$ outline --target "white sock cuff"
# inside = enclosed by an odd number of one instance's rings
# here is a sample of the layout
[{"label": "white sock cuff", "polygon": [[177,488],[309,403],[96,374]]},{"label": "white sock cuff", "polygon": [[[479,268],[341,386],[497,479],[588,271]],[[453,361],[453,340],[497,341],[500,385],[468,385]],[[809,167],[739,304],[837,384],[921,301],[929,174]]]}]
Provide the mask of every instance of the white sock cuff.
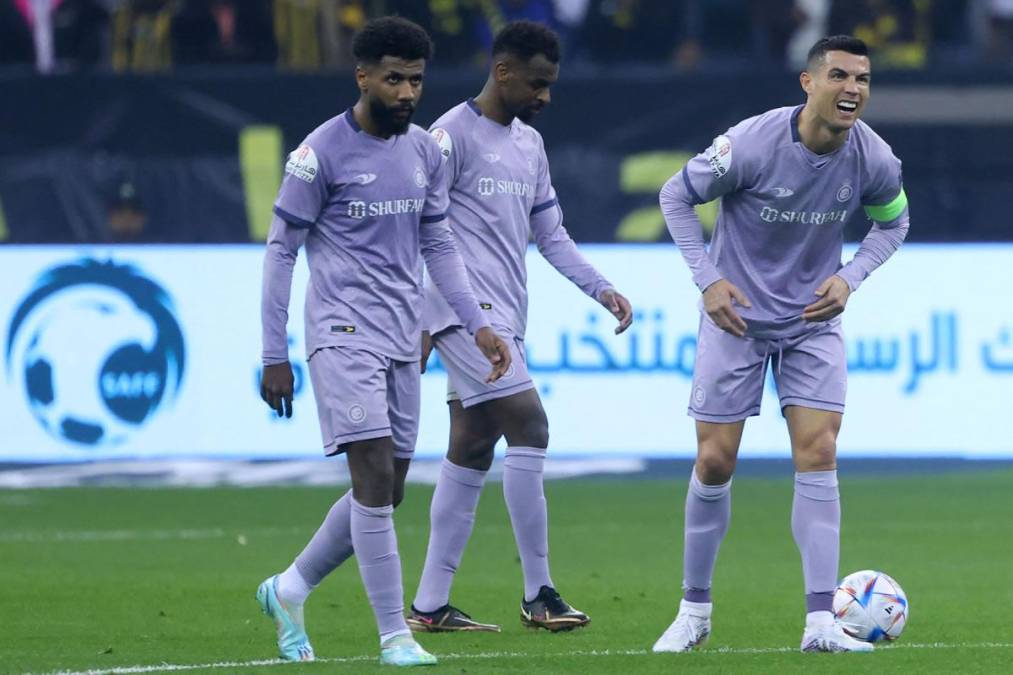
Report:
[{"label": "white sock cuff", "polygon": [[351,496],[350,499],[352,511],[368,517],[383,518],[388,518],[392,517],[394,509],[392,504],[375,507],[364,506],[356,500],[354,496]]},{"label": "white sock cuff", "polygon": [[694,468],[691,473],[690,486],[690,491],[701,500],[706,501],[716,501],[721,499],[730,493],[732,479],[723,484],[715,485],[705,485],[699,479]]},{"label": "white sock cuff", "polygon": [[441,468],[441,474],[456,482],[470,487],[481,488],[484,484],[487,472],[457,465],[452,462],[447,458],[444,458]]},{"label": "white sock cuff", "polygon": [[817,501],[837,501],[840,496],[836,469],[829,471],[803,472],[795,472],[795,492],[801,497]]},{"label": "white sock cuff", "polygon": [[546,455],[546,449],[522,446],[512,446],[507,448],[505,455],[504,467],[507,468],[540,473],[544,471],[544,463]]}]

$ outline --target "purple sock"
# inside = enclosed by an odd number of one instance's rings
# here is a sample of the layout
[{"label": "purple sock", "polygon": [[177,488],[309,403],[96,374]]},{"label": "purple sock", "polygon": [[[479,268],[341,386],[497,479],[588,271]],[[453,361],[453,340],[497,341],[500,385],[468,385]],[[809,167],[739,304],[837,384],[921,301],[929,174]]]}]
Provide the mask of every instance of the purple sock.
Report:
[{"label": "purple sock", "polygon": [[830,471],[795,473],[795,486],[791,521],[794,538],[801,554],[808,612],[819,611],[832,611],[832,598],[837,582],[839,555],[841,513],[837,474],[836,470]]},{"label": "purple sock", "polygon": [[400,633],[408,634],[409,630],[403,615],[403,592],[401,567],[393,521],[393,506],[365,507],[351,497],[351,536],[365,590],[375,615],[381,640]]},{"label": "purple sock", "polygon": [[422,612],[432,612],[448,604],[451,584],[474,524],[476,511],[486,472],[459,466],[444,458],[431,505],[431,528],[425,564],[413,606]]},{"label": "purple sock", "polygon": [[699,481],[694,467],[686,497],[684,538],[684,571],[683,578],[684,598],[691,602],[711,602],[711,590],[712,576],[720,544],[729,526],[731,511],[731,481],[718,485],[705,485]]},{"label": "purple sock", "polygon": [[323,522],[308,544],[295,560],[295,564],[300,574],[310,587],[318,586],[324,578],[353,554],[351,531],[351,489],[332,506]]},{"label": "purple sock", "polygon": [[543,487],[543,472],[546,449],[517,446],[507,448],[503,469],[503,490],[522,564],[525,600],[530,601],[536,597],[541,586],[553,586],[549,573],[548,557],[547,510]]}]

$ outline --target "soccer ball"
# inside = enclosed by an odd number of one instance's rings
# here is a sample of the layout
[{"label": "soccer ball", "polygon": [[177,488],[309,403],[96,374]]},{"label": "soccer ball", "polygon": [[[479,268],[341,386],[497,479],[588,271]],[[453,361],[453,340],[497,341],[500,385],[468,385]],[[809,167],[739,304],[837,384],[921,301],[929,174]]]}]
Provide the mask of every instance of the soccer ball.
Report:
[{"label": "soccer ball", "polygon": [[833,610],[843,630],[854,638],[872,643],[881,640],[893,641],[901,635],[909,615],[909,607],[906,595],[900,585],[892,578],[883,572],[868,570],[862,570],[849,575],[842,580],[834,593]]}]

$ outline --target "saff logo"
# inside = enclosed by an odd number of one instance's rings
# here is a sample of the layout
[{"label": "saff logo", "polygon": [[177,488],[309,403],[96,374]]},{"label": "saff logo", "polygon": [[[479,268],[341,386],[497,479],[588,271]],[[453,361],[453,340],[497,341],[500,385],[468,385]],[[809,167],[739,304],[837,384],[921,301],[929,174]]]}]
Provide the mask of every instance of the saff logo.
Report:
[{"label": "saff logo", "polygon": [[87,259],[53,268],[42,274],[17,307],[9,325],[5,351],[7,380],[20,380],[30,412],[48,433],[59,440],[89,446],[120,444],[152,417],[168,395],[175,399],[183,378],[185,363],[185,342],[166,290],[131,266]]},{"label": "saff logo", "polygon": [[481,196],[491,196],[494,192],[495,186],[495,182],[493,178],[483,177],[478,180],[478,191]]},{"label": "saff logo", "polygon": [[348,214],[350,218],[360,219],[364,218],[366,213],[366,204],[362,201],[351,201],[348,205]]}]

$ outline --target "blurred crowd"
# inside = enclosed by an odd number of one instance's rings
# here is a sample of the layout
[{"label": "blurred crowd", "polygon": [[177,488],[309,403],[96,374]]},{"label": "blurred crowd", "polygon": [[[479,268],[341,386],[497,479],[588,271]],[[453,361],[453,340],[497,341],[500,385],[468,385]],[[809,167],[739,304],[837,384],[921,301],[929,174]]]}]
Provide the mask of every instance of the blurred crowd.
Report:
[{"label": "blurred crowd", "polygon": [[849,33],[865,39],[876,52],[878,67],[915,68],[952,64],[1013,63],[1013,0],[0,0],[0,65],[22,64],[50,73],[95,68],[122,71],[160,71],[196,65],[261,64],[296,70],[337,69],[350,64],[350,36],[371,17],[395,13],[415,20],[430,31],[438,48],[436,58],[441,67],[482,67],[494,32],[505,22],[522,17],[550,23],[563,37],[568,64],[593,67],[630,64],[665,64],[681,70],[762,63],[793,68],[800,65],[809,46],[822,34]]}]

